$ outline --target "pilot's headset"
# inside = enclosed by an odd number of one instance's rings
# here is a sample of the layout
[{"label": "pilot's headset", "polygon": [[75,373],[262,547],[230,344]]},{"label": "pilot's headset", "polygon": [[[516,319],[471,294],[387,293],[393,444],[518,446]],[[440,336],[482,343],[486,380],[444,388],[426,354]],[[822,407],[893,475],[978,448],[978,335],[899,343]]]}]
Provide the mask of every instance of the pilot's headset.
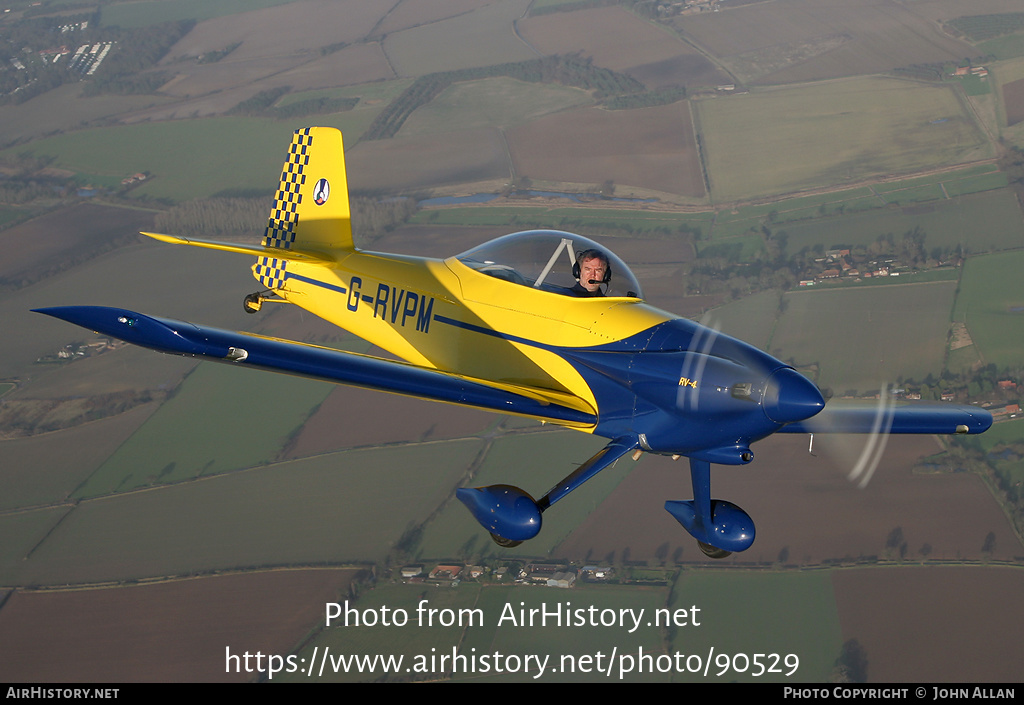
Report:
[{"label": "pilot's headset", "polygon": [[583,251],[577,252],[576,259],[573,265],[572,272],[573,278],[579,281],[581,274],[581,263],[586,260],[596,258],[602,260],[606,266],[606,271],[604,277],[600,283],[607,285],[610,283],[612,276],[612,270],[610,261],[606,254],[597,249],[591,248]]}]

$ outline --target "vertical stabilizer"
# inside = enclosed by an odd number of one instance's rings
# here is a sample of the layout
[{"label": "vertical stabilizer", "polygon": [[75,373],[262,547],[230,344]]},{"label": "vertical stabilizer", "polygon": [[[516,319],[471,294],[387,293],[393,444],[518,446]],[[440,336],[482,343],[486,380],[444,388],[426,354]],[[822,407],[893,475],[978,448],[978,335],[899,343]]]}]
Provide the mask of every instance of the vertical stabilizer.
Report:
[{"label": "vertical stabilizer", "polygon": [[[307,127],[295,131],[283,168],[262,244],[269,247],[318,251],[354,249],[350,219],[350,209],[342,135],[338,129],[323,127]],[[269,289],[283,289],[287,262],[277,258],[261,257],[253,268],[254,276]]]}]

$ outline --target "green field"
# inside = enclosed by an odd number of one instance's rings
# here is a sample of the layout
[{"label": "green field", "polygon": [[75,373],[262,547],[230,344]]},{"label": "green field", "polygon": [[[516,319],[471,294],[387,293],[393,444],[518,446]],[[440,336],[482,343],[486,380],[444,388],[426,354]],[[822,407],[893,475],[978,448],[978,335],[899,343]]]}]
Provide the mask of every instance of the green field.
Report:
[{"label": "green field", "polygon": [[[17,147],[7,151],[55,157],[55,165],[76,172],[83,182],[117,188],[124,177],[139,172],[149,172],[153,178],[131,192],[132,197],[147,197],[182,201],[223,192],[235,193],[256,191],[270,194],[277,185],[286,149],[296,125],[292,122],[257,118],[212,118],[208,119],[143,123],[75,132],[35,141],[28,148]],[[371,111],[354,111],[317,117],[317,123],[340,128],[346,134],[359,135],[372,119]]]},{"label": "green field", "polygon": [[965,323],[984,364],[995,364],[999,367],[1019,368],[1024,358],[1024,287],[1021,283],[1021,272],[1024,265],[1024,250],[969,258],[966,263],[953,315],[954,319]]},{"label": "green field", "polygon": [[[1012,248],[1024,243],[1024,227],[1012,193],[1003,189],[1007,184],[1006,176],[989,163],[945,173],[810,196],[780,200],[766,204],[697,212],[676,213],[608,208],[524,206],[475,206],[420,210],[410,221],[414,224],[474,226],[547,227],[583,233],[597,233],[603,228],[645,236],[658,236],[686,230],[694,233],[704,248],[708,242],[750,237],[752,231],[759,234],[762,224],[788,233],[790,254],[820,241],[826,248],[839,243],[870,245],[880,234],[893,233],[897,237],[919,225],[929,233],[928,247],[953,246],[962,242],[975,251]],[[927,209],[895,210],[893,205],[902,202],[929,202]],[[980,224],[970,226],[970,238],[963,237],[968,223]],[[976,200],[956,196],[977,194]]]},{"label": "green field", "polygon": [[[361,621],[357,627],[351,621],[347,627],[342,619],[316,633],[296,654],[308,663],[312,661],[314,653],[323,654],[326,648],[329,653],[350,655],[401,654],[405,660],[420,655],[441,654],[450,655],[462,639],[463,629],[457,625],[449,627],[418,624],[416,610],[422,600],[428,600],[427,608],[438,610],[452,610],[457,614],[464,610],[476,610],[482,587],[475,584],[463,584],[457,589],[427,585],[384,584],[364,594],[350,604],[362,614],[375,613],[379,617],[385,608],[393,615],[401,609],[412,619],[403,626],[375,624],[369,627]],[[373,674],[341,671],[336,674],[327,668],[322,676],[317,675],[314,682],[362,682],[379,680],[385,676],[379,672]],[[309,675],[296,673],[273,678],[285,682],[311,682]],[[395,680],[434,680],[433,673],[414,678],[406,674],[391,677]]]},{"label": "green field", "polygon": [[[383,47],[391,65],[399,76],[419,76],[441,71],[446,71],[532,59],[537,56],[514,33],[513,23],[523,16],[532,0],[507,0],[506,2],[494,3],[438,21],[390,34],[384,40]],[[451,47],[458,46],[458,51],[438,51],[439,47]]]},{"label": "green field", "polygon": [[295,432],[334,387],[323,382],[232,368],[224,365],[204,364],[198,366],[176,393],[75,492],[76,497],[83,498],[157,485],[174,483],[267,463],[275,458],[291,434]]},{"label": "green field", "polygon": [[1000,60],[1004,60],[1016,58],[1024,56],[1024,33],[1017,33],[990,40],[983,41],[976,44],[977,49],[984,55],[991,55]]},{"label": "green field", "polygon": [[[543,530],[538,537],[515,549],[501,549],[496,546],[459,501],[452,497],[426,527],[416,556],[423,558],[466,557],[493,555],[532,557],[548,555],[594,508],[598,506],[636,465],[626,458],[587,482],[585,488],[559,502],[559,510],[545,517]],[[493,484],[512,484],[522,488],[538,498],[604,445],[602,439],[574,431],[560,430],[549,432],[510,435],[497,439],[480,468],[467,486],[485,486]]]},{"label": "green field", "polygon": [[715,214],[710,211],[694,213],[671,213],[623,209],[530,205],[526,206],[512,206],[460,207],[421,210],[409,222],[413,224],[430,225],[486,226],[507,225],[525,229],[539,227],[561,229],[583,233],[593,232],[603,227],[616,230],[625,229],[636,235],[648,235],[669,234],[682,228],[692,230],[700,236],[709,232]]},{"label": "green field", "polygon": [[717,201],[744,199],[866,179],[875,176],[967,162],[992,156],[985,139],[950,88],[882,78],[864,78],[787,88],[775,88],[722,99],[701,100],[694,103],[703,135],[713,195]]},{"label": "green field", "polygon": [[540,10],[544,10],[548,8],[552,8],[566,6],[588,2],[588,0],[535,0],[531,5],[531,11]]},{"label": "green field", "polygon": [[[641,649],[656,656],[663,653],[662,629],[645,625],[648,617],[653,621],[655,610],[665,607],[666,590],[579,584],[573,591],[506,585],[478,585],[471,581],[454,588],[420,584],[384,584],[361,596],[350,606],[372,619],[386,608],[394,614],[403,609],[410,620],[403,626],[346,626],[340,621],[321,631],[298,652],[301,658],[312,659],[314,648],[334,654],[392,654],[404,657],[402,672],[386,680],[434,680],[448,676],[454,681],[489,682],[538,682],[533,659],[529,671],[525,666],[525,655],[547,657],[545,675],[539,682],[594,681],[593,657],[597,652],[635,654]],[[520,623],[520,610],[555,610],[560,606],[562,610],[584,610],[585,625],[555,625],[550,617],[547,625]],[[618,619],[619,610],[643,610],[644,623],[634,629],[589,624],[591,606],[597,614],[611,609]],[[379,669],[376,674],[326,673],[316,680],[339,682],[381,680]],[[624,681],[667,681],[667,674],[624,674]],[[442,668],[441,654],[451,659],[454,650],[464,657],[461,668]],[[436,610],[433,625],[418,621],[417,607],[425,600],[424,610]],[[493,654],[511,656],[510,667],[497,670]],[[451,627],[437,626],[443,610],[450,610]],[[596,676],[614,682],[621,681],[618,661],[610,678],[600,673]],[[301,680],[296,674],[281,679],[290,682]],[[590,662],[579,660],[589,656]]]},{"label": "green field", "polygon": [[767,346],[780,311],[780,294],[776,291],[767,291],[746,297],[712,310],[700,321],[706,325],[719,329],[723,333],[738,338],[761,349]]},{"label": "green field", "polygon": [[793,253],[821,242],[826,248],[868,246],[884,235],[891,234],[897,246],[906,232],[918,228],[925,233],[924,250],[928,252],[937,247],[954,250],[962,246],[968,253],[1010,249],[1024,246],[1024,222],[1014,193],[1006,188],[956,198],[936,201],[910,208],[887,208],[798,223],[788,223],[777,228],[788,234],[787,251]]},{"label": "green field", "polygon": [[[986,452],[990,452],[999,445],[1024,443],[1024,419],[1019,416],[1017,418],[996,424],[982,436],[970,439]],[[1024,459],[1016,455],[1005,457],[998,454],[988,459],[988,463],[994,467],[997,473],[1005,479],[1007,487],[1019,487],[1024,481]]]},{"label": "green field", "polygon": [[0,514],[0,534],[5,538],[0,544],[0,584],[13,585],[17,583],[17,571],[24,567],[26,560],[34,550],[65,517],[71,511],[71,507],[66,505],[12,513]]},{"label": "green field", "polygon": [[[831,673],[843,645],[830,572],[778,574],[707,570],[681,573],[672,589],[580,583],[571,591],[515,585],[463,583],[456,588],[417,584],[382,584],[347,605],[359,613],[358,618],[379,621],[385,607],[394,621],[409,620],[402,626],[345,625],[340,619],[321,631],[297,653],[308,662],[316,654],[390,654],[403,656],[403,666],[414,670],[433,654],[435,670],[416,677],[404,671],[388,680],[451,678],[457,680],[512,682],[623,682],[825,682]],[[585,623],[557,624],[551,616],[547,624],[522,622],[523,611],[540,610],[576,610]],[[383,674],[330,673],[328,668],[318,680],[343,682],[380,680]],[[495,673],[493,655],[497,653],[517,656],[522,667],[512,672]],[[525,669],[525,655],[547,656],[545,675]],[[628,627],[591,625],[589,615],[622,617]],[[443,668],[439,655],[447,656],[450,665],[452,653],[478,659],[473,670],[467,658],[458,662],[463,668]],[[777,654],[789,660],[760,661],[766,672],[757,676],[754,654]],[[417,620],[419,605],[435,610],[433,626]],[[450,626],[437,626],[443,611],[447,611]],[[711,659],[706,676],[702,665],[710,653]],[[666,627],[664,620],[674,617],[678,622]],[[297,682],[298,674],[280,678]],[[492,668],[483,669],[485,654]],[[632,615],[641,615],[638,627]],[[782,672],[767,672],[769,665]],[[600,668],[595,657],[603,654]]]},{"label": "green field", "polygon": [[[802,573],[746,573],[704,571],[683,573],[673,590],[669,607],[674,609],[696,605],[701,608],[702,622],[699,628],[679,628],[671,644],[672,650],[688,654],[724,654],[794,654],[800,663],[792,676],[785,676],[797,662],[778,662],[783,673],[766,673],[758,677],[753,666],[744,673],[728,671],[719,676],[722,669],[720,662],[713,663],[707,679],[694,673],[675,679],[688,682],[707,682],[713,673],[721,682],[825,682],[840,654],[842,639],[830,572]],[[737,663],[742,667],[744,662],[741,658]]]},{"label": "green field", "polygon": [[818,365],[820,369],[816,382],[840,395],[851,389],[863,393],[878,389],[884,383],[894,384],[898,379],[922,379],[929,374],[938,375],[943,371],[944,353],[956,283],[948,281],[922,284],[807,290],[786,293],[785,298],[787,308],[777,325],[769,346],[769,352],[798,366]]},{"label": "green field", "polygon": [[[599,677],[614,682],[667,682],[668,674],[627,671],[630,657],[636,658],[641,651],[654,657],[664,652],[663,630],[654,625],[655,610],[666,607],[667,588],[642,588],[608,585],[587,585],[579,582],[574,590],[539,589],[526,586],[488,587],[483,590],[478,604],[488,619],[483,628],[468,630],[462,648],[476,649],[479,653],[545,654],[550,656],[548,678],[564,682],[593,682],[597,668],[593,661],[581,663],[580,659],[601,652],[609,656],[615,649],[625,657],[614,665],[611,678],[602,673]],[[554,609],[558,602],[565,609],[585,610],[587,619],[591,607],[598,611],[613,610],[617,620],[622,610],[644,611],[640,627],[627,616],[628,627],[594,625],[566,626],[522,623],[519,610]],[[498,620],[502,614],[517,617],[515,622],[506,620],[499,627]],[[520,675],[513,680],[527,680]]]},{"label": "green field", "polygon": [[765,220],[774,225],[883,208],[890,204],[905,201],[938,200],[1006,187],[1008,183],[1006,176],[994,164],[981,164],[937,174],[898,180],[820,194],[775,200],[767,204],[741,206],[718,211],[715,218],[713,233],[715,237],[728,237],[749,229],[758,229]]},{"label": "green field", "polygon": [[282,107],[298,102],[323,98],[334,99],[358,97],[361,101],[356,110],[371,108],[375,110],[380,110],[380,103],[388,103],[401,95],[412,83],[414,79],[396,79],[352,86],[327,89],[302,91],[287,94],[280,99],[276,105]]},{"label": "green field", "polygon": [[453,441],[335,453],[141,491],[82,501],[49,534],[35,512],[0,518],[19,522],[11,534],[24,538],[13,559],[35,546],[31,561],[12,560],[0,566],[0,578],[7,584],[94,582],[275,565],[303,565],[381,560],[410,525],[421,523],[450,495],[481,448],[479,441]]}]

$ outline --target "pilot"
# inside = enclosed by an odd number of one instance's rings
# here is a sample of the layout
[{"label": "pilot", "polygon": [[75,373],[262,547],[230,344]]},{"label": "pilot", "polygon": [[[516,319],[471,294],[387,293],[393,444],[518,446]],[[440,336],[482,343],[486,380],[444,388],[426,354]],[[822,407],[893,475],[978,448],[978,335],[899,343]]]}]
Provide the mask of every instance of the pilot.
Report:
[{"label": "pilot", "polygon": [[607,256],[598,249],[588,249],[578,253],[573,269],[573,275],[577,282],[569,291],[575,296],[582,297],[599,297],[605,295],[600,285],[609,283],[612,275],[610,266]]}]

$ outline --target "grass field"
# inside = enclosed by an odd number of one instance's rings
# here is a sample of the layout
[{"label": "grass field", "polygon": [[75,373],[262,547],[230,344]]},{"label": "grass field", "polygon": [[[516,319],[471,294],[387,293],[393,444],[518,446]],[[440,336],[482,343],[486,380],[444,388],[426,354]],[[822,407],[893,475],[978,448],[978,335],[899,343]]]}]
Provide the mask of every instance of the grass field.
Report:
[{"label": "grass field", "polygon": [[[404,658],[401,674],[388,680],[434,680],[448,676],[454,681],[491,682],[536,682],[539,673],[532,658],[529,670],[525,663],[526,654],[547,657],[547,670],[540,682],[587,682],[595,679],[593,654],[600,651],[606,654],[605,661],[612,652],[637,655],[640,649],[655,656],[663,653],[662,629],[646,624],[654,621],[655,611],[665,607],[668,590],[580,584],[572,591],[506,585],[478,585],[465,581],[456,588],[417,584],[385,584],[361,596],[352,606],[363,613],[380,615],[383,607],[393,611],[403,610],[411,618],[405,626],[332,626],[319,632],[299,653],[300,657],[312,658],[314,648],[336,654],[396,654]],[[643,623],[629,633],[635,622],[624,628],[589,624],[592,606],[596,615],[619,617],[620,610],[643,610]],[[558,609],[564,611],[561,626],[549,616],[547,625],[522,623],[520,610]],[[417,621],[417,607],[426,599],[424,609],[447,610],[454,621],[451,626],[438,626],[439,615],[433,625]],[[668,681],[667,674],[621,674],[617,662],[609,681]],[[345,682],[373,680],[382,674],[324,674],[322,681]],[[565,610],[582,610],[586,625],[565,622]],[[507,656],[499,672],[493,655],[499,653]],[[451,656],[456,651],[465,658],[453,669]],[[478,668],[469,668],[471,657]],[[456,620],[461,616],[465,623],[460,626]],[[284,680],[298,680],[294,675]]]},{"label": "grass field", "polygon": [[999,367],[1019,367],[1023,359],[1021,342],[1024,338],[1024,290],[1021,286],[1019,273],[1024,265],[1024,249],[1018,251],[969,258],[966,263],[953,315],[954,320],[965,323],[984,364],[994,363]]},{"label": "grass field", "polygon": [[743,298],[710,311],[701,321],[706,325],[719,329],[723,333],[740,339],[761,349],[767,346],[780,311],[780,294],[776,291],[766,291],[761,293]]},{"label": "grass field", "polygon": [[921,380],[929,374],[937,375],[942,372],[945,346],[956,283],[951,281],[922,284],[791,292],[785,295],[786,310],[779,321],[769,346],[772,354],[801,366],[817,363],[820,367],[817,383],[841,395],[850,389],[866,392],[877,389],[884,383],[894,384],[898,378]]},{"label": "grass field", "polygon": [[66,505],[12,513],[0,514],[0,532],[6,539],[0,543],[0,580],[5,585],[14,585],[17,581],[16,575],[19,568],[24,566],[26,559],[72,509]]},{"label": "grass field", "polygon": [[637,236],[657,236],[664,233],[676,231],[682,227],[691,228],[699,234],[707,233],[715,214],[710,211],[698,213],[672,213],[621,209],[532,205],[526,206],[455,207],[450,208],[421,210],[410,219],[410,223],[419,225],[492,226],[507,226],[522,229],[537,227],[560,229],[587,234],[597,233],[603,228],[615,229],[628,228]]},{"label": "grass field", "polygon": [[[959,61],[965,56],[974,55],[972,47],[945,34],[937,23],[915,6],[890,6],[855,0],[824,5],[813,0],[796,0],[779,7],[761,3],[747,4],[724,13],[702,13],[675,17],[672,23],[699,46],[733,70],[741,72],[741,80],[777,84],[820,80],[845,76],[878,74],[910,64]],[[946,10],[956,16],[961,10]]]},{"label": "grass field", "polygon": [[961,163],[990,156],[989,146],[950,88],[882,78],[865,78],[788,88],[779,88],[721,99],[696,101],[695,105],[702,127],[713,196],[718,202],[778,194],[890,174]]},{"label": "grass field", "polygon": [[891,233],[897,246],[905,232],[918,228],[926,234],[924,245],[926,253],[937,247],[955,251],[962,246],[966,252],[981,252],[1011,249],[1024,246],[1024,223],[1015,195],[1007,189],[999,189],[953,199],[934,201],[914,207],[898,209],[888,208],[798,223],[788,223],[777,228],[788,233],[787,251],[793,253],[821,242],[827,249],[839,246],[849,247],[872,244],[881,236]]},{"label": "grass field", "polygon": [[255,373],[251,370],[225,368],[221,365],[204,364],[197,367],[175,394],[153,417],[113,454],[75,494],[78,499],[150,486],[174,483],[262,464],[275,459],[290,436],[300,428],[311,412],[335,387],[326,383],[287,376]]},{"label": "grass field", "polygon": [[[420,584],[384,584],[363,595],[350,605],[360,613],[360,624],[345,626],[342,619],[320,630],[297,652],[300,657],[311,661],[315,652],[322,655],[326,649],[333,654],[357,655],[394,654],[409,660],[405,667],[414,668],[411,660],[418,655],[427,657],[426,666],[432,653],[450,656],[462,639],[464,628],[456,624],[448,627],[418,623],[416,610],[422,600],[427,600],[427,609],[451,610],[458,615],[462,610],[476,610],[482,587],[471,583],[464,583],[457,589]],[[317,674],[317,682],[367,682],[387,677],[382,673],[359,673],[354,669],[335,673],[328,669],[321,675]],[[380,616],[385,608],[392,616],[400,609],[412,618],[407,624],[384,626],[378,622],[368,627],[362,620],[365,614]],[[432,669],[415,675],[400,672],[393,680],[435,680],[448,670],[439,672]],[[279,679],[283,682],[310,682],[305,674],[285,674]]]},{"label": "grass field", "polygon": [[155,412],[155,403],[139,406],[123,414],[40,436],[7,440],[0,444],[0,480],[5,488],[0,504],[1,510],[63,502],[133,433]]},{"label": "grass field", "polygon": [[[84,330],[69,328],[68,324],[31,312],[35,308],[76,304],[120,306],[143,312],[159,312],[173,318],[201,321],[217,327],[237,329],[245,327],[245,317],[233,292],[249,290],[253,282],[247,261],[235,255],[162,245],[129,245],[81,264],[67,271],[0,298],[0,318],[19,330],[19,336],[0,337],[0,378],[13,377],[47,378],[59,375],[62,368],[44,371],[33,364],[36,359],[74,341],[94,340],[94,336]],[[104,370],[101,376],[85,380],[75,375],[64,377],[65,394],[84,394],[83,389],[124,388],[124,379],[137,380],[138,367],[128,371],[101,364],[105,359],[121,361],[120,354],[130,354],[125,350],[78,362],[66,369],[93,369],[94,364]],[[151,367],[147,384],[175,384],[180,377],[180,358],[166,358],[155,373]],[[181,287],[182,272],[189,272],[191,286]],[[138,351],[151,356],[152,352]]]},{"label": "grass field", "polygon": [[1005,60],[1024,56],[1024,33],[1016,33],[994,39],[980,42],[976,45],[979,51],[986,55],[993,55],[999,60]]},{"label": "grass field", "polygon": [[[672,650],[688,654],[728,654],[778,654],[783,657],[775,666],[783,671],[757,676],[752,662],[749,671],[738,673],[731,669],[724,671],[717,660],[708,671],[720,681],[761,682],[826,682],[840,651],[842,642],[839,621],[829,572],[807,573],[744,573],[705,571],[697,573],[682,573],[673,589],[670,609],[700,606],[702,619],[700,628],[678,628],[671,643]],[[688,674],[675,679],[684,682],[707,682],[701,674]],[[799,662],[791,660],[787,667],[785,655],[794,655]],[[738,659],[737,664],[742,668],[744,661]],[[787,677],[795,664],[797,670]]]},{"label": "grass field", "polygon": [[[547,555],[591,510],[605,498],[632,468],[632,463],[624,460],[587,482],[585,490],[573,494],[559,503],[559,510],[545,519],[543,531],[537,538],[514,549],[499,549],[486,535],[461,503],[452,497],[426,527],[417,555],[424,558],[463,557],[494,555],[538,557]],[[541,496],[576,466],[601,448],[603,444],[601,439],[573,431],[546,432],[510,435],[495,441],[481,466],[467,486],[482,486],[505,483],[521,487],[535,496]]]},{"label": "grass field", "polygon": [[919,177],[882,182],[876,184],[818,194],[775,200],[766,204],[741,206],[717,211],[712,231],[713,237],[725,237],[737,235],[752,228],[756,230],[766,221],[776,226],[832,216],[849,215],[860,212],[885,208],[892,204],[919,202],[945,199],[1007,187],[1007,178],[994,164],[980,164],[960,169]]},{"label": "grass field", "polygon": [[[124,177],[139,172],[148,172],[153,178],[131,192],[132,197],[147,197],[177,201],[206,197],[221,192],[257,192],[271,194],[278,183],[280,168],[295,125],[292,121],[277,121],[260,118],[214,118],[201,120],[145,123],[89,130],[61,135],[33,142],[29,148],[19,147],[9,151],[55,157],[55,165],[75,171],[83,181],[116,188]],[[317,117],[318,124],[339,127],[346,133],[356,135],[373,119],[364,110]]]},{"label": "grass field", "polygon": [[[599,651],[605,653],[607,662],[613,650],[627,657],[613,666],[610,682],[668,682],[668,675],[661,673],[641,673],[635,660],[632,672],[627,671],[630,655],[635,659],[641,652],[654,656],[664,652],[663,630],[655,625],[655,611],[665,607],[668,596],[666,588],[638,588],[625,586],[578,584],[572,591],[535,589],[528,586],[488,587],[483,590],[478,604],[487,618],[484,628],[468,630],[462,646],[484,653],[545,654],[550,656],[549,669],[556,669],[546,677],[561,682],[592,682],[598,670],[592,656]],[[558,602],[564,610],[582,610],[586,624],[557,625],[549,621],[547,625],[523,623],[520,610],[555,609]],[[615,614],[615,626],[590,625],[591,606],[597,616]],[[627,615],[624,620],[629,626],[619,627],[620,610],[631,610],[634,615],[643,610],[642,620],[639,626]],[[507,619],[499,625],[497,620],[503,615],[516,617],[515,623]],[[526,681],[525,676],[504,679]],[[603,672],[599,677],[608,678]]]},{"label": "grass field", "polygon": [[[383,46],[390,62],[399,76],[418,76],[430,73],[532,59],[536,56],[528,46],[517,38],[513,30],[513,22],[524,14],[531,0],[509,0],[505,2],[490,4],[457,16],[390,34],[385,39]],[[458,51],[438,51],[438,47],[449,47],[458,46]]]},{"label": "grass field", "polygon": [[322,98],[333,99],[358,97],[361,101],[354,110],[380,109],[381,104],[385,104],[395,99],[412,84],[413,79],[395,79],[352,86],[328,89],[299,91],[287,94],[278,101],[277,106],[284,107],[297,102]]},{"label": "grass field", "polygon": [[[410,526],[421,523],[450,495],[479,451],[479,441],[449,442],[331,454],[79,503],[55,530],[46,525],[67,508],[0,517],[17,533],[19,546],[12,546],[0,570],[5,584],[94,582],[263,566],[379,561]],[[19,560],[33,546],[32,561]]]},{"label": "grass field", "polygon": [[[379,621],[383,612],[406,622],[400,626],[333,625],[321,631],[296,654],[308,661],[316,654],[396,655],[404,659],[397,675],[324,672],[317,680],[344,682],[375,680],[471,680],[477,682],[538,682],[538,670],[525,668],[525,655],[549,656],[541,682],[666,682],[826,682],[833,675],[844,643],[854,640],[864,651],[870,682],[950,677],[968,683],[977,672],[996,682],[1015,673],[1014,650],[1019,639],[1005,610],[985,609],[982,603],[959,611],[954,607],[966,589],[986,596],[985,605],[1009,605],[1022,580],[1019,571],[976,568],[905,568],[780,573],[707,570],[681,573],[672,589],[578,584],[572,592],[522,586],[482,585],[464,582],[456,588],[416,584],[383,584],[348,605],[362,618]],[[542,608],[583,610],[585,616],[643,612],[641,625],[631,633],[622,628],[571,624],[523,625],[499,617]],[[665,630],[654,623],[655,612],[667,607],[685,623]],[[437,618],[444,610],[451,626],[428,625],[417,620],[420,603]],[[923,625],[946,619],[951,628],[931,635]],[[499,673],[494,659],[497,653],[510,659]],[[779,654],[779,660],[760,658],[756,663],[753,654]],[[890,597],[886,603],[876,601],[879,589]],[[757,675],[760,669],[755,663],[778,670]],[[973,623],[986,625],[982,633],[968,626]],[[296,674],[280,677],[287,682],[301,679]],[[639,654],[647,656],[641,674]],[[602,654],[603,667],[596,667],[598,653]]]}]

